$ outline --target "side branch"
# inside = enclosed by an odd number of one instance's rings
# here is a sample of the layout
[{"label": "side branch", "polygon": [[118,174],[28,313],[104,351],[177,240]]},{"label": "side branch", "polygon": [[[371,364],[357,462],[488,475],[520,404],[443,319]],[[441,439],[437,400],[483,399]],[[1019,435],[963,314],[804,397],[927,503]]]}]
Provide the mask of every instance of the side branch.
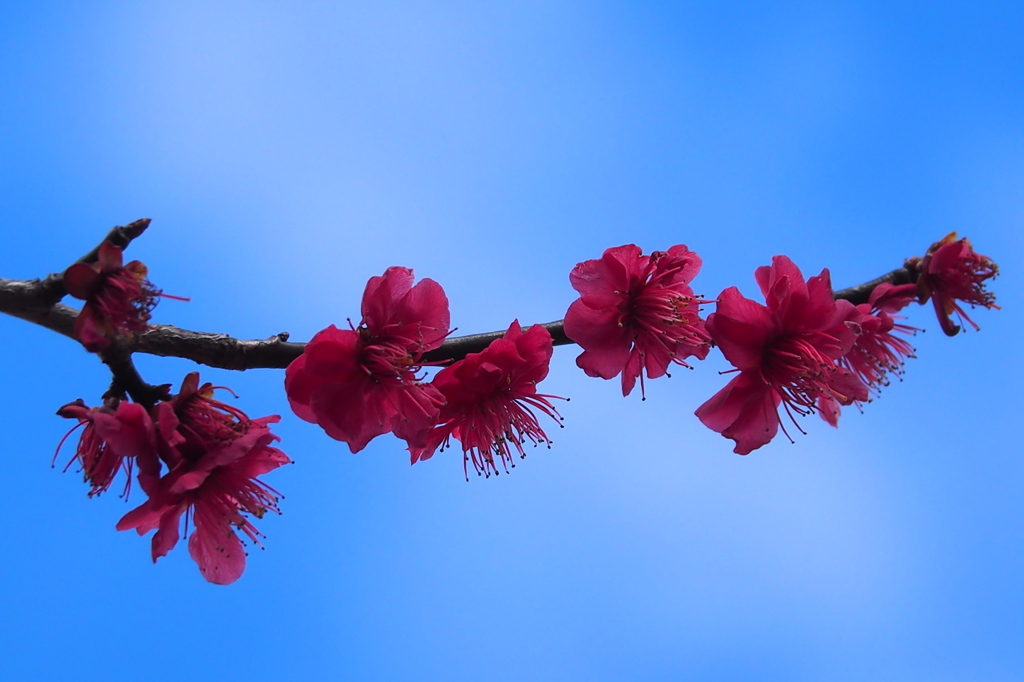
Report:
[{"label": "side branch", "polygon": [[149,410],[160,401],[169,399],[169,386],[154,386],[145,382],[134,365],[131,353],[121,342],[114,342],[100,354],[102,360],[110,369],[113,379],[107,396],[122,397],[126,394],[130,396],[133,402],[140,404]]},{"label": "side branch", "polygon": [[[14,307],[22,311],[42,312],[60,302],[66,294],[63,272],[47,275],[43,280],[10,280],[0,279],[0,311],[33,321],[35,320],[13,311]],[[126,225],[113,227],[100,243],[76,261],[76,263],[92,263],[97,260],[100,246],[107,241],[123,250],[145,231],[151,222],[150,218],[142,218]]]},{"label": "side branch", "polygon": [[143,218],[122,226],[116,226],[109,232],[99,244],[79,259],[75,263],[94,263],[98,258],[100,246],[105,242],[109,242],[114,246],[124,250],[131,244],[133,240],[141,236],[149,226],[151,222],[151,218]]}]

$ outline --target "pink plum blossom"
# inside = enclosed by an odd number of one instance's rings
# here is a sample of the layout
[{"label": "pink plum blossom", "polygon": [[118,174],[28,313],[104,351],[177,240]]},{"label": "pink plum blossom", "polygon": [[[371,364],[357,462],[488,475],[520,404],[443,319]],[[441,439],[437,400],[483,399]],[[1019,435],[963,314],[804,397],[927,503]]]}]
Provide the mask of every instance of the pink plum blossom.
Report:
[{"label": "pink plum blossom", "polygon": [[919,299],[922,304],[931,299],[942,329],[948,336],[955,336],[962,328],[951,320],[951,316],[955,314],[960,322],[966,321],[976,330],[981,329],[966,313],[958,302],[964,302],[972,307],[979,306],[990,309],[999,307],[995,302],[995,295],[985,288],[985,281],[998,275],[998,266],[988,257],[975,253],[969,240],[965,238],[957,240],[955,231],[931,246],[919,266],[920,272],[917,284]]},{"label": "pink plum blossom", "polygon": [[262,518],[268,511],[278,513],[278,493],[258,478],[291,461],[285,454],[270,444],[280,439],[270,432],[270,424],[280,421],[277,415],[251,420],[241,411],[213,398],[214,387],[210,384],[199,385],[198,373],[191,373],[185,378],[179,395],[156,406],[159,453],[169,470],[162,475],[140,471],[139,482],[150,499],[125,515],[117,524],[118,530],[135,529],[140,536],[155,530],[151,545],[153,562],[167,554],[181,538],[182,516],[187,530],[190,520],[193,527],[188,543],[190,553],[205,578],[214,584],[230,584],[240,577],[246,565],[246,552],[235,530],[240,530],[252,542],[260,546],[262,536],[248,517]]},{"label": "pink plum blossom", "polygon": [[800,430],[794,417],[816,412],[820,406],[845,405],[868,398],[867,388],[853,372],[835,363],[849,351],[857,337],[856,325],[847,323],[852,303],[834,300],[828,270],[805,281],[797,266],[786,256],[775,256],[771,266],[758,267],[755,276],[767,304],[762,305],[741,295],[736,287],[727,288],[718,298],[716,312],[708,316],[707,327],[712,338],[738,373],[724,388],[697,409],[696,415],[708,427],[735,441],[735,453],[746,454],[772,441],[780,426],[779,406],[783,405],[788,416]]},{"label": "pink plum blossom", "polygon": [[509,466],[515,467],[513,452],[525,458],[525,442],[551,444],[533,411],[537,410],[560,422],[560,416],[550,401],[559,397],[537,393],[537,384],[547,376],[552,352],[552,336],[543,326],[535,325],[524,332],[515,320],[503,337],[492,341],[482,352],[472,353],[439,372],[432,383],[445,399],[439,415],[439,424],[427,435],[425,447],[410,447],[411,463],[430,459],[438,448],[445,449],[453,437],[461,443],[464,457],[464,472],[468,475],[468,462],[472,461],[478,475],[498,474],[498,460],[507,474]]},{"label": "pink plum blossom", "polygon": [[423,354],[440,346],[449,332],[450,319],[447,298],[438,282],[425,278],[414,286],[413,270],[391,266],[382,276],[370,278],[363,296],[361,325],[345,331],[332,325],[315,335],[302,354],[286,370],[285,387],[292,410],[302,419],[320,425],[329,436],[348,444],[353,453],[360,451],[376,436],[391,432],[413,445],[422,446],[427,432],[436,422],[443,399],[435,386],[422,382],[420,361]]},{"label": "pink plum blossom", "polygon": [[91,352],[102,352],[117,336],[129,336],[146,330],[154,307],[160,297],[188,300],[164,294],[147,279],[148,270],[144,264],[136,260],[123,265],[122,249],[105,240],[99,249],[97,262],[91,263],[75,263],[66,270],[63,277],[65,289],[68,294],[85,302],[76,320],[74,328],[75,337]]},{"label": "pink plum blossom", "polygon": [[78,424],[63,438],[58,446],[58,452],[70,435],[80,427],[84,427],[77,446],[75,455],[67,466],[79,461],[84,478],[90,485],[89,497],[100,494],[108,489],[119,471],[123,470],[127,474],[123,495],[129,493],[134,465],[137,461],[141,471],[158,474],[160,466],[157,456],[156,433],[153,422],[143,406],[125,401],[115,401],[98,408],[89,408],[79,399],[62,407],[56,412],[59,416],[78,420]]},{"label": "pink plum blossom", "polygon": [[585,350],[575,361],[589,376],[607,379],[620,375],[623,395],[630,394],[639,376],[644,394],[644,372],[649,380],[665,375],[672,362],[687,367],[686,358],[704,359],[709,352],[710,338],[699,315],[699,306],[705,302],[695,296],[689,284],[701,269],[701,259],[683,244],[645,256],[635,244],[607,249],[600,259],[584,261],[576,265],[570,275],[570,283],[581,295],[568,309],[564,323],[565,334]]}]

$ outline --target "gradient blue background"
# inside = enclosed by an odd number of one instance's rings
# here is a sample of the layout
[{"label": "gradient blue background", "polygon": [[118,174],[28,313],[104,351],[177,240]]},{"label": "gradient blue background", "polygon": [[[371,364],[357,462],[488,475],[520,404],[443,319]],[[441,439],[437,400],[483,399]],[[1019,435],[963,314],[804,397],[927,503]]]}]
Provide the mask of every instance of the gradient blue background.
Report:
[{"label": "gradient blue background", "polygon": [[[911,310],[911,322],[927,328],[905,378],[860,414],[848,408],[838,431],[813,418],[794,446],[782,438],[744,459],[691,415],[725,381],[721,357],[649,385],[646,403],[575,369],[573,348],[556,349],[546,391],[572,397],[552,450],[536,450],[509,476],[466,483],[455,452],[411,468],[399,441],[382,437],[357,456],[288,412],[280,371],[202,372],[204,378],[233,387],[249,415],[283,414],[278,431],[296,464],[267,477],[285,496],[282,515],[260,521],[268,549],[252,553],[244,578],[227,589],[205,584],[182,545],[154,567],[147,539],[113,530],[115,521],[142,498],[88,500],[79,477],[49,468],[54,446],[70,425],[53,411],[77,397],[94,404],[110,380],[103,366],[71,341],[14,319],[2,318],[3,545],[0,554],[0,678],[12,680],[929,680],[1024,680],[1024,461],[1021,454],[1021,282],[1024,206],[1024,6],[1020,3],[394,3],[103,3],[0,5],[0,275],[26,279],[62,269],[116,224],[152,216],[152,230],[131,248],[160,287],[193,302],[163,301],[154,320],[255,339],[286,330],[299,340],[355,316],[365,280],[398,263],[444,284],[455,324],[466,333],[560,318],[573,296],[566,273],[609,246],[635,242],[648,251],[684,242],[705,258],[696,289],[710,296],[733,284],[754,295],[753,269],[783,252],[811,275],[828,266],[838,287],[876,277],[955,229],[1000,263],[999,312],[977,311],[984,332],[944,338],[927,308]],[[179,383],[190,362],[141,357],[147,380]]]}]

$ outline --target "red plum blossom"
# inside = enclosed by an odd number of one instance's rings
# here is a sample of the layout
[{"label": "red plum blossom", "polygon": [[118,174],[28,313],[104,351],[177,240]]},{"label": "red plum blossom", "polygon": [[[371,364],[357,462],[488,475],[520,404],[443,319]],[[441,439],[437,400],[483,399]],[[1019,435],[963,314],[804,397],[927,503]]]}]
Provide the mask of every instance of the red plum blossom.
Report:
[{"label": "red plum blossom", "polygon": [[449,332],[450,317],[447,298],[439,284],[431,279],[423,279],[413,287],[413,270],[391,266],[383,275],[369,279],[362,301],[362,320],[358,328],[343,330],[332,325],[315,335],[302,354],[286,370],[285,387],[292,410],[302,419],[320,425],[328,435],[347,444],[353,453],[360,451],[375,437],[390,432],[405,440],[412,446],[422,446],[428,430],[435,424],[443,399],[435,386],[422,382],[420,359],[423,354],[440,346]]},{"label": "red plum blossom", "polygon": [[559,422],[560,416],[550,401],[558,397],[537,393],[537,384],[547,376],[552,352],[552,335],[543,327],[536,324],[524,332],[515,320],[501,339],[493,340],[482,352],[470,354],[440,371],[431,383],[446,400],[440,411],[438,426],[428,433],[424,447],[410,447],[411,463],[430,459],[438,448],[445,449],[453,437],[461,443],[464,456],[464,472],[468,475],[468,461],[472,461],[478,475],[498,474],[498,460],[507,473],[509,465],[515,467],[513,453],[525,458],[524,444],[529,441],[535,445],[550,442],[533,411],[538,410]]},{"label": "red plum blossom", "polygon": [[645,256],[637,245],[631,244],[607,249],[600,259],[578,263],[570,274],[570,283],[581,295],[568,309],[564,323],[566,335],[585,350],[575,361],[589,376],[607,379],[620,375],[623,395],[629,395],[639,377],[644,394],[644,372],[649,380],[665,375],[671,363],[689,367],[685,360],[690,357],[704,359],[710,350],[710,338],[699,315],[699,306],[705,302],[695,296],[689,284],[701,269],[701,259],[683,244]]},{"label": "red plum blossom", "polygon": [[786,256],[775,256],[771,266],[758,267],[755,276],[767,303],[763,305],[742,296],[736,287],[727,288],[718,298],[716,312],[709,315],[706,324],[712,338],[738,373],[724,388],[697,409],[696,415],[708,427],[735,441],[734,452],[745,455],[771,441],[780,427],[779,406],[783,405],[789,417],[798,428],[795,417],[817,411],[819,403],[845,405],[868,399],[867,387],[848,369],[837,366],[836,361],[849,351],[857,337],[856,325],[846,323],[852,304],[834,300],[828,269],[806,282],[795,264]]}]

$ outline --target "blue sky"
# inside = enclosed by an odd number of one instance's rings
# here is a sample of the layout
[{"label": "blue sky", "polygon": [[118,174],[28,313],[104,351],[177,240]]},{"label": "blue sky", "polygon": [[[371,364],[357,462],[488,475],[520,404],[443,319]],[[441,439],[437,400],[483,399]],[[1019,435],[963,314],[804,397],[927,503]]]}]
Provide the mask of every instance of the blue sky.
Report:
[{"label": "blue sky", "polygon": [[[627,242],[651,251],[683,242],[705,259],[695,288],[710,296],[733,284],[754,295],[753,269],[784,253],[811,275],[830,267],[837,287],[872,279],[955,229],[1000,263],[999,312],[977,311],[983,332],[943,337],[928,308],[911,311],[911,323],[926,328],[904,378],[861,414],[848,408],[837,431],[812,418],[794,445],[782,438],[744,458],[691,414],[725,382],[721,357],[649,385],[646,403],[577,370],[571,348],[557,348],[545,391],[571,397],[553,449],[533,452],[511,476],[465,482],[457,455],[411,467],[399,441],[381,437],[357,456],[288,412],[280,371],[202,372],[204,378],[234,388],[249,415],[281,414],[282,447],[297,463],[267,477],[285,496],[282,516],[260,521],[268,549],[252,553],[245,576],[228,589],[205,584],[183,546],[152,566],[147,541],[112,526],[133,505],[110,494],[90,501],[78,477],[49,468],[53,449],[70,425],[53,412],[76,397],[94,404],[109,382],[104,366],[68,340],[14,319],[0,319],[5,345],[2,444],[9,470],[3,503],[6,542],[0,561],[0,668],[12,679],[220,679],[234,677],[367,680],[1019,680],[1024,672],[1024,513],[1019,406],[1024,192],[1024,8],[1018,3],[361,3],[113,3],[9,3],[0,7],[0,205],[4,235],[0,276],[25,279],[61,270],[116,224],[151,216],[152,228],[129,252],[149,265],[153,282],[192,303],[161,302],[155,321],[258,339],[287,329],[296,340],[357,315],[363,285],[390,265],[406,265],[446,287],[455,324],[466,333],[561,318],[574,296],[566,275],[575,263]],[[137,364],[152,383],[179,383],[190,362],[142,357]]]}]

